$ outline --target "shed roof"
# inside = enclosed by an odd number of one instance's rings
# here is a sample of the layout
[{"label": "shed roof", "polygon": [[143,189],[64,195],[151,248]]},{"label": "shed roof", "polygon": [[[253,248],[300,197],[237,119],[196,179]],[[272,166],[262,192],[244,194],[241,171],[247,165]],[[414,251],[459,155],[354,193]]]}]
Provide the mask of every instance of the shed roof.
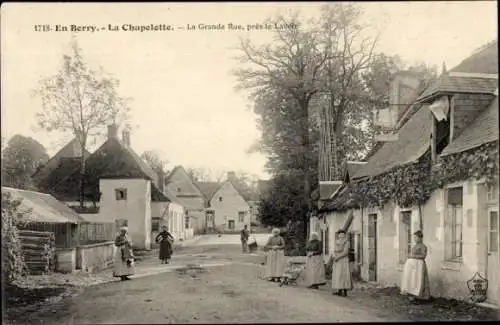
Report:
[{"label": "shed roof", "polygon": [[463,131],[450,145],[445,148],[441,154],[443,156],[465,151],[489,142],[498,141],[499,137],[498,120],[499,122],[498,109],[499,109],[498,102],[498,97],[495,97],[491,104],[468,126]]},{"label": "shed roof", "polygon": [[382,147],[373,154],[366,164],[360,165],[351,177],[353,179],[368,176],[374,176],[385,172],[397,166],[416,161],[419,158],[427,151],[430,145],[430,138],[432,125],[431,120],[431,113],[425,105],[419,109],[400,129],[398,133],[398,139],[394,141],[385,143]]},{"label": "shed roof", "polygon": [[25,211],[30,210],[30,213],[26,216],[26,220],[32,222],[59,223],[70,223],[74,224],[86,221],[81,216],[63,203],[59,201],[50,194],[24,190],[6,187],[2,187],[2,192],[7,192],[11,194],[14,199],[21,199],[21,210]]}]

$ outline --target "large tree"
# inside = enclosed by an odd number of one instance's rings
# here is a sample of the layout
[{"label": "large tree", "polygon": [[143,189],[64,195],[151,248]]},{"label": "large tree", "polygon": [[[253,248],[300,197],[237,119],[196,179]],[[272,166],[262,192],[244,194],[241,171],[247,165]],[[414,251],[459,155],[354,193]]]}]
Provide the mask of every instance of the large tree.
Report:
[{"label": "large tree", "polygon": [[[311,212],[315,209],[311,191],[316,186],[317,154],[321,148],[320,160],[325,166],[319,169],[321,179],[330,180],[338,166],[329,166],[331,162],[338,163],[343,157],[345,123],[360,124],[366,114],[358,113],[355,103],[357,89],[362,89],[359,73],[368,66],[376,39],[362,36],[361,13],[355,5],[335,4],[323,6],[319,19],[304,22],[297,13],[289,17],[279,16],[268,21],[274,25],[296,26],[296,28],[276,29],[273,41],[258,47],[248,40],[242,40],[240,46],[242,54],[240,61],[243,66],[236,71],[240,87],[250,91],[251,99],[256,103],[256,111],[261,117],[260,121],[264,137],[261,149],[270,155],[268,165],[274,175],[286,173],[303,178],[304,182],[302,201],[308,208],[299,210]],[[308,216],[307,212],[302,218],[304,235],[306,234]],[[322,143],[318,144],[312,137],[317,137],[321,135]],[[360,126],[351,130],[360,130]]]},{"label": "large tree", "polygon": [[36,189],[31,176],[43,165],[48,161],[49,157],[44,146],[34,139],[30,137],[26,137],[21,135],[14,135],[8,142],[6,146],[2,151],[2,181],[3,185],[24,189],[32,190]]},{"label": "large tree", "polygon": [[[55,74],[40,81],[40,87],[35,91],[42,101],[42,110],[37,114],[39,127],[47,131],[58,131],[72,134],[78,139],[82,153],[86,150],[90,138],[102,133],[105,126],[110,123],[119,123],[127,118],[128,108],[125,99],[119,96],[117,90],[119,84],[118,80],[106,75],[102,68],[96,71],[91,69],[84,60],[77,42],[73,40],[71,46],[71,54],[63,56],[63,63],[61,67]],[[80,206],[84,205],[84,190],[85,158],[82,154],[80,173]]]}]

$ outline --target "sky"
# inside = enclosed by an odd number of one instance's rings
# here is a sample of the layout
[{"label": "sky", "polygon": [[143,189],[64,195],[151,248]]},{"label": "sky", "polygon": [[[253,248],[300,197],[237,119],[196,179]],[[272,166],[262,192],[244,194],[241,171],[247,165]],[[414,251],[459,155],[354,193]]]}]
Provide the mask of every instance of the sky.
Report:
[{"label": "sky", "polygon": [[[39,79],[54,74],[62,63],[62,55],[69,52],[71,36],[76,37],[85,58],[92,67],[102,66],[104,70],[120,80],[119,94],[131,98],[131,146],[139,154],[146,150],[155,150],[172,165],[221,171],[237,170],[256,175],[263,179],[269,178],[264,169],[265,156],[258,154],[246,154],[248,147],[260,137],[254,114],[246,94],[235,91],[235,79],[231,72],[239,66],[235,58],[239,37],[248,37],[258,44],[270,40],[269,31],[228,31],[186,30],[186,25],[211,24],[239,24],[243,25],[259,23],[280,11],[299,9],[307,18],[317,15],[321,2],[253,3],[6,3],[1,6],[1,101],[1,137],[9,138],[16,134],[33,137],[45,146],[52,155],[73,137],[67,134],[50,133],[37,129],[35,115],[41,108],[41,100],[31,95]],[[407,63],[423,62],[430,65],[453,67],[479,47],[497,37],[497,9],[495,1],[428,2],[359,2],[365,13],[364,21],[376,26],[380,36],[376,51],[399,56]],[[78,32],[54,31],[55,25],[73,25],[84,26],[171,24],[176,30],[151,32],[125,31]],[[34,25],[50,24],[52,31],[35,31]],[[102,141],[91,144],[92,150],[101,145]]]}]

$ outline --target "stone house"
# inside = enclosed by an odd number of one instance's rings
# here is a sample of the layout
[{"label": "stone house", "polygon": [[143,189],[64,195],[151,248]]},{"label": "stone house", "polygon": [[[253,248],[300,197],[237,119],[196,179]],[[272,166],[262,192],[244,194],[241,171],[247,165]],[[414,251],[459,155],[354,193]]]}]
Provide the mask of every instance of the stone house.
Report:
[{"label": "stone house", "polygon": [[[200,184],[194,181],[184,168],[181,166],[175,166],[173,169],[165,179],[165,186],[182,204],[185,207],[187,215],[190,221],[190,225],[194,230],[196,232],[201,232],[205,227],[206,221],[205,210],[208,205],[208,200],[205,194],[200,187]],[[205,189],[206,193],[210,189]]]},{"label": "stone house", "polygon": [[213,224],[215,228],[224,229],[230,231],[239,230],[246,225],[250,226],[251,218],[249,201],[253,201],[251,197],[245,193],[234,172],[228,172],[227,179],[214,191],[209,200],[209,208],[213,211],[214,219]]},{"label": "stone house", "polygon": [[[427,261],[432,295],[467,299],[470,295],[466,282],[477,273],[488,280],[487,301],[500,305],[500,236],[498,209],[498,59],[497,43],[493,42],[475,53],[449,72],[445,71],[439,78],[422,92],[417,93],[414,101],[399,114],[394,133],[371,154],[366,163],[358,168],[332,197],[320,209],[324,217],[322,229],[337,229],[343,226],[348,213],[352,212],[354,217],[349,229],[355,239],[350,244],[355,253],[355,260],[363,279],[391,285],[399,285],[402,269],[412,243],[412,233],[422,229],[428,250]],[[330,242],[334,240],[334,235],[331,231],[328,235]]]},{"label": "stone house", "polygon": [[[40,180],[38,184],[43,189],[68,205],[95,221],[108,222],[114,222],[118,224],[127,224],[135,247],[148,250],[151,246],[152,226],[153,220],[161,219],[160,223],[167,223],[171,225],[170,231],[180,239],[189,239],[192,235],[193,231],[186,227],[184,206],[171,193],[164,188],[164,174],[153,171],[133,150],[130,144],[130,134],[124,130],[122,140],[118,139],[116,125],[109,125],[108,130],[108,138],[97,150],[86,158],[85,196],[88,200],[84,205],[92,211],[79,211],[79,194],[80,164],[75,162],[71,163],[72,168],[64,168],[65,174],[60,171],[61,166],[48,173],[46,178]],[[68,161],[66,166],[70,165]]]}]

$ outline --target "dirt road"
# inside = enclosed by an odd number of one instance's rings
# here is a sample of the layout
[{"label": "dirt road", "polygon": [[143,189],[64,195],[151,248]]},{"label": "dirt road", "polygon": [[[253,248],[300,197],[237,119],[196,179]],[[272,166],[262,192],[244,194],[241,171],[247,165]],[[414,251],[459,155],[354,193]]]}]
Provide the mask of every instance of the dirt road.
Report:
[{"label": "dirt road", "polygon": [[78,295],[47,306],[36,312],[16,318],[16,324],[75,324],[178,323],[213,323],[338,322],[396,321],[402,318],[384,316],[375,308],[364,307],[348,298],[332,296],[327,287],[315,292],[301,287],[279,287],[275,284],[258,279],[262,259],[261,255],[240,254],[238,245],[224,245],[219,247],[197,246],[185,248],[173,261],[172,266],[165,266],[165,272],[155,275],[138,277],[130,281],[122,282],[113,282],[85,289]]}]

